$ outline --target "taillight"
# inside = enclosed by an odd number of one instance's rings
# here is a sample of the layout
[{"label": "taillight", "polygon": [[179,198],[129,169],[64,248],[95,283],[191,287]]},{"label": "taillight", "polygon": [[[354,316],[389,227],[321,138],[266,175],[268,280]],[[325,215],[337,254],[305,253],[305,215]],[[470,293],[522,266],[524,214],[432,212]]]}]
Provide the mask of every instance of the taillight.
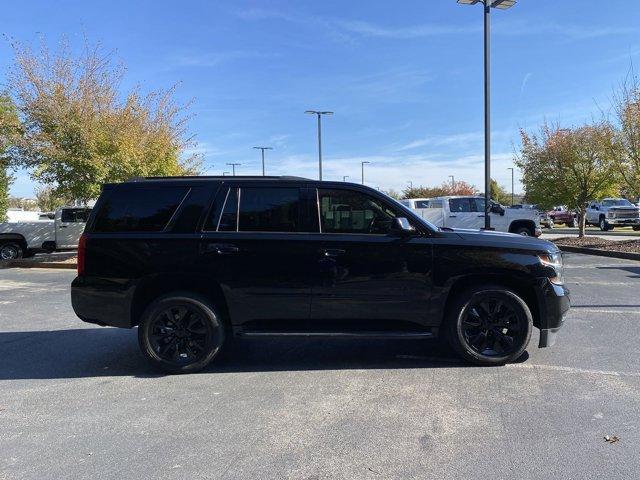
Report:
[{"label": "taillight", "polygon": [[78,276],[84,275],[85,267],[86,245],[87,240],[86,236],[83,232],[79,240],[77,254],[77,272]]}]

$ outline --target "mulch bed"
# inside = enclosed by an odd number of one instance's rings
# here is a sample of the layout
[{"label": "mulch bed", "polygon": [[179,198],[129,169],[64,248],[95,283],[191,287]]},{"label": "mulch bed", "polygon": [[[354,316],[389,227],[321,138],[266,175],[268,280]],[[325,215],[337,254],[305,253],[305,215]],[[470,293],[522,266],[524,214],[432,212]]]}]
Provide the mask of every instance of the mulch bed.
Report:
[{"label": "mulch bed", "polygon": [[618,241],[589,236],[581,238],[577,237],[563,237],[552,240],[557,246],[567,246],[585,248],[609,251],[632,253],[636,253],[640,254],[640,240],[628,240]]}]

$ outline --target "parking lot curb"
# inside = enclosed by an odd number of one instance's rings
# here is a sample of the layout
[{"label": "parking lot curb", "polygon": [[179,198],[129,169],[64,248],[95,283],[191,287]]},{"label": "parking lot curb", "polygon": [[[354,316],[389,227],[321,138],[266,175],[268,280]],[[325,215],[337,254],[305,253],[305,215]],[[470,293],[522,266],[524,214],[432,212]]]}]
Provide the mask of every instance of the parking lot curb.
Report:
[{"label": "parking lot curb", "polygon": [[590,255],[607,257],[612,258],[617,258],[631,260],[635,260],[640,261],[640,254],[636,253],[614,251],[594,249],[581,247],[569,246],[558,245],[558,248],[563,251]]},{"label": "parking lot curb", "polygon": [[65,263],[43,262],[27,262],[17,261],[13,261],[9,261],[1,265],[0,264],[0,268],[38,268],[61,269],[76,269],[78,264],[74,263]]}]

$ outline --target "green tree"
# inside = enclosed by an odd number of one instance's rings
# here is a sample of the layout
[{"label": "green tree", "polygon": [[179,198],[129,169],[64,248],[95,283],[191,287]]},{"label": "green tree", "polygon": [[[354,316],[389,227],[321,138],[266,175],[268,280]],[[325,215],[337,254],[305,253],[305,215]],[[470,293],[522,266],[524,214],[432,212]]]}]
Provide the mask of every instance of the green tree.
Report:
[{"label": "green tree", "polygon": [[142,95],[138,88],[121,96],[122,67],[115,66],[112,55],[103,52],[100,47],[85,45],[82,55],[74,56],[64,41],[58,51],[53,53],[43,46],[35,52],[28,46],[13,44],[15,59],[8,84],[22,120],[23,131],[11,158],[12,163],[29,169],[32,179],[40,183],[54,186],[55,196],[83,201],[98,197],[102,183],[124,181],[134,176],[175,175],[196,173],[198,169],[198,160],[193,157],[184,158],[185,148],[191,144],[191,138],[186,136],[184,110],[173,101],[174,89]]},{"label": "green tree", "polygon": [[62,206],[72,204],[71,200],[62,198],[56,195],[54,187],[49,186],[40,186],[35,188],[35,195],[38,208],[44,212],[54,211]]},{"label": "green tree", "polygon": [[515,162],[523,174],[523,183],[528,201],[538,204],[545,208],[555,205],[565,205],[580,212],[579,236],[584,237],[586,205],[588,201],[615,194],[618,190],[618,165],[610,147],[613,133],[609,125],[602,123],[586,125],[573,129],[561,129],[544,123],[538,135],[531,135],[521,130],[522,148]]},{"label": "green tree", "polygon": [[506,189],[499,185],[495,179],[491,179],[491,183],[490,196],[493,200],[499,203],[504,205],[511,204],[511,194],[507,193]]},{"label": "green tree", "polygon": [[613,110],[615,117],[615,122],[611,126],[613,134],[611,146],[617,160],[623,189],[626,195],[636,202],[640,196],[640,80],[632,70],[630,74],[613,96]]},{"label": "green tree", "polygon": [[0,221],[5,221],[7,209],[9,205],[9,188],[13,179],[9,172],[9,164],[11,152],[19,132],[19,123],[17,113],[13,103],[8,95],[0,95]]}]

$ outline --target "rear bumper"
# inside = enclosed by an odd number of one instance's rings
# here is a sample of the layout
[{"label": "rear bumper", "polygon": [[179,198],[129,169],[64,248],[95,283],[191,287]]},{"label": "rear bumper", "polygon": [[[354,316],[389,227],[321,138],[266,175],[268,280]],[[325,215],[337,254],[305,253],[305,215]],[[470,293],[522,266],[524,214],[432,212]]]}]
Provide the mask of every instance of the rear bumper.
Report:
[{"label": "rear bumper", "polygon": [[550,282],[547,278],[540,279],[539,290],[540,322],[540,333],[539,348],[554,346],[558,332],[563,325],[566,315],[570,308],[570,291],[563,285],[557,285]]},{"label": "rear bumper", "polygon": [[111,326],[123,328],[131,328],[131,307],[135,285],[129,280],[122,280],[104,279],[93,277],[76,277],[73,281],[71,287],[71,299],[73,310],[80,319],[86,322],[106,326]]}]

